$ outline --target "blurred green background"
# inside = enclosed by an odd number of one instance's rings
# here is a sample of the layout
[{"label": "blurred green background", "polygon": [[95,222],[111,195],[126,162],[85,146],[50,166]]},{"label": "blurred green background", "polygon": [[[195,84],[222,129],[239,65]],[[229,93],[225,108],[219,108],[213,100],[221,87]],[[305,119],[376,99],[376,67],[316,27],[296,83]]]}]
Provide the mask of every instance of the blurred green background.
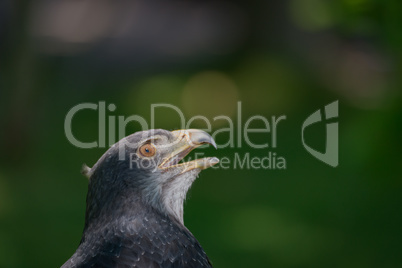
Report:
[{"label": "blurred green background", "polygon": [[[226,115],[236,120],[236,103],[241,100],[243,120],[257,114],[267,117],[284,115],[288,118],[279,124],[276,148],[254,149],[246,145],[218,150],[206,149],[205,154],[233,159],[235,154],[263,157],[272,151],[286,159],[287,169],[210,169],[203,172],[190,191],[185,207],[185,223],[200,242],[216,267],[402,267],[402,175],[402,104],[401,99],[402,75],[402,3],[398,0],[347,0],[333,1],[315,0],[265,1],[94,1],[21,1],[3,0],[0,5],[0,267],[59,267],[72,255],[78,245],[83,230],[87,179],[80,174],[81,164],[93,165],[107,148],[81,149],[70,144],[64,132],[64,117],[72,107],[83,102],[115,104],[117,109],[106,116],[139,115],[149,120],[151,103],[167,103],[180,107],[187,119],[200,114],[211,120],[218,115]],[[333,168],[312,157],[303,147],[301,140],[301,125],[310,114],[339,99],[339,167]],[[83,141],[95,141],[98,135],[98,114],[88,109],[77,114],[72,124],[74,136]],[[305,130],[308,145],[323,151],[325,143],[325,122]],[[156,114],[156,127],[172,130],[180,127],[177,113],[161,109]],[[270,142],[270,134],[258,133],[252,136],[255,143]],[[140,130],[140,125],[134,123],[127,125],[126,134]],[[192,128],[206,128],[205,123],[197,119],[191,124]],[[212,126],[213,131],[228,126],[217,121]],[[223,133],[215,139],[221,144],[228,140]]]}]

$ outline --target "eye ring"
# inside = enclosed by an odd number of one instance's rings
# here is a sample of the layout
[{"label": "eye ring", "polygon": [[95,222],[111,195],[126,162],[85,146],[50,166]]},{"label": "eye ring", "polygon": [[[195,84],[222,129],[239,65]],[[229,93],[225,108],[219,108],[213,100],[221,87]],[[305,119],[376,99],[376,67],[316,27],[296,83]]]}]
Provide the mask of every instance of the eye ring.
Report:
[{"label": "eye ring", "polygon": [[139,148],[139,152],[141,156],[147,157],[151,157],[155,155],[156,151],[156,148],[150,143],[148,143],[143,145]]}]

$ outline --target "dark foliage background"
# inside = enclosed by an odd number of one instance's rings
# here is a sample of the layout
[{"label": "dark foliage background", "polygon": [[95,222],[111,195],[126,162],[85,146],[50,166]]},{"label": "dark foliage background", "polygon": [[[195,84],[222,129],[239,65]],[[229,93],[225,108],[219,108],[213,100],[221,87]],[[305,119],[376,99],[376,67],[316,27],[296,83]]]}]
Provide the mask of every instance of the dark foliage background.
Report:
[{"label": "dark foliage background", "polygon": [[[170,103],[180,108],[188,119],[195,115],[203,115],[210,119],[222,113],[236,120],[236,103],[241,100],[243,120],[257,113],[266,117],[286,115],[287,119],[279,124],[277,147],[258,151],[246,145],[218,150],[206,149],[205,154],[233,158],[235,154],[265,157],[269,151],[286,158],[288,169],[211,169],[203,172],[191,191],[185,207],[185,223],[201,243],[216,267],[400,267],[402,260],[402,196],[401,155],[402,115],[401,91],[402,83],[402,3],[398,0],[346,0],[336,1],[314,0],[264,1],[94,1],[20,1],[2,0],[0,7],[0,267],[58,267],[72,255],[78,245],[83,227],[87,181],[79,172],[83,162],[92,166],[106,149],[80,149],[69,143],[64,132],[64,117],[72,107],[83,102],[115,104],[117,109],[106,116],[139,115],[149,120],[151,103]],[[307,115],[335,100],[339,100],[339,167],[332,168],[317,160],[305,151],[301,142],[301,126]],[[96,141],[98,134],[98,112],[87,110],[73,118],[73,133],[82,141]],[[173,111],[159,110],[156,114],[156,127],[175,129],[179,127],[178,117]],[[312,127],[306,133],[308,144],[323,150],[325,142],[325,123]],[[270,134],[259,133],[252,136],[255,143],[270,142]],[[140,129],[139,124],[128,124],[126,135]],[[205,128],[205,124],[200,120],[192,122],[192,128]],[[213,131],[228,126],[213,121]],[[223,144],[227,138],[222,134],[216,141]]]}]

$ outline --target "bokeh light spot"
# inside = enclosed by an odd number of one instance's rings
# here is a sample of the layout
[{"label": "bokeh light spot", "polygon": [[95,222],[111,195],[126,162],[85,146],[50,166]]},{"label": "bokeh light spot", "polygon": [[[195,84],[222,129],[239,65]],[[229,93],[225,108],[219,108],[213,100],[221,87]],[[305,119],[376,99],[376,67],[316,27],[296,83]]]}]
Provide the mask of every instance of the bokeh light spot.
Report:
[{"label": "bokeh light spot", "polygon": [[[148,78],[139,83],[136,84],[130,94],[125,97],[125,113],[128,115],[132,115],[137,114],[147,119],[150,119],[151,107],[152,104],[160,104],[162,103],[177,106],[180,110],[180,91],[184,84],[184,80],[178,76],[172,75],[157,75]],[[174,111],[170,111],[166,109],[162,110],[162,107],[161,110],[155,109],[156,127],[169,129],[175,126],[178,127],[179,117]],[[150,121],[148,121],[149,125]]]},{"label": "bokeh light spot", "polygon": [[318,0],[294,0],[290,2],[289,8],[290,10],[290,15],[292,19],[296,25],[304,30],[311,31],[317,31],[325,29],[329,27],[333,24],[333,20],[328,1]]},{"label": "bokeh light spot", "polygon": [[240,64],[234,75],[236,81],[242,93],[242,101],[245,107],[249,112],[258,113],[273,113],[282,112],[292,108],[295,104],[301,100],[299,92],[299,78],[290,65],[280,60],[266,56],[258,56],[260,57],[250,56]]},{"label": "bokeh light spot", "polygon": [[[214,116],[223,115],[231,117],[235,116],[237,102],[239,98],[238,90],[232,79],[223,73],[215,71],[205,71],[197,74],[190,78],[184,87],[182,95],[182,104],[187,116],[203,115],[212,121]],[[218,120],[210,123],[216,125],[223,122],[222,120]],[[197,124],[195,120],[193,124]]]}]

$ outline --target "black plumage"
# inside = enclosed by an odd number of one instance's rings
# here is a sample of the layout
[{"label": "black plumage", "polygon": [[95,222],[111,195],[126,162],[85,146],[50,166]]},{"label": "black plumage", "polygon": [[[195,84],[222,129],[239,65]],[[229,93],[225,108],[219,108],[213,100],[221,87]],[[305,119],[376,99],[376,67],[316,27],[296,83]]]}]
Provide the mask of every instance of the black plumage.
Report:
[{"label": "black plumage", "polygon": [[183,223],[183,203],[186,193],[200,171],[217,163],[217,158],[206,158],[179,164],[180,160],[193,149],[205,143],[215,144],[213,140],[207,133],[197,130],[170,131],[160,130],[150,130],[136,133],[125,138],[110,148],[99,160],[92,169],[87,168],[85,172],[89,178],[85,226],[79,247],[70,259],[61,268],[108,267],[212,267],[209,259],[199,243]]}]

